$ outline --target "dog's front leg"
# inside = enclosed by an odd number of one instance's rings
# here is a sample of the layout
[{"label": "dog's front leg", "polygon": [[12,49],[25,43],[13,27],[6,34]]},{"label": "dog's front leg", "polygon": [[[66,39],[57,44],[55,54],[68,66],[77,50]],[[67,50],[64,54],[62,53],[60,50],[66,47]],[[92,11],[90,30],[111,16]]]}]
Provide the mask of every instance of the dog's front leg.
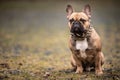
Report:
[{"label": "dog's front leg", "polygon": [[100,75],[103,74],[102,67],[102,58],[103,60],[102,56],[102,52],[100,50],[96,55],[96,56],[95,60],[96,58],[95,63],[95,71],[96,75]]},{"label": "dog's front leg", "polygon": [[82,73],[83,71],[83,69],[81,61],[78,56],[77,58],[77,55],[73,54],[73,57],[76,62],[76,64],[77,68],[75,73]]}]

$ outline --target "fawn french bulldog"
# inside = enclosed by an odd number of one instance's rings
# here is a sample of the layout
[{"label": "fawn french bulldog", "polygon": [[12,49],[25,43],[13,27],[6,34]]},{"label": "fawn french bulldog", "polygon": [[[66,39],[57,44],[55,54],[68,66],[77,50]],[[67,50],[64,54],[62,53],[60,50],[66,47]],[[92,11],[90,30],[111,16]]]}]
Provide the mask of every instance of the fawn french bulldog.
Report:
[{"label": "fawn french bulldog", "polygon": [[69,46],[72,53],[71,60],[71,64],[73,67],[73,68],[76,72],[77,73],[82,73],[84,71],[90,71],[91,69],[95,69],[95,73],[96,75],[100,75],[103,74],[102,67],[102,66],[104,62],[104,56],[101,50],[102,46],[101,41],[99,36],[93,27],[91,27],[91,22],[90,24],[91,16],[91,9],[90,5],[85,5],[84,9],[80,12],[75,12],[72,7],[71,5],[67,5],[66,11],[67,13],[67,19],[69,20],[68,24],[70,29],[71,37],[70,36]]}]

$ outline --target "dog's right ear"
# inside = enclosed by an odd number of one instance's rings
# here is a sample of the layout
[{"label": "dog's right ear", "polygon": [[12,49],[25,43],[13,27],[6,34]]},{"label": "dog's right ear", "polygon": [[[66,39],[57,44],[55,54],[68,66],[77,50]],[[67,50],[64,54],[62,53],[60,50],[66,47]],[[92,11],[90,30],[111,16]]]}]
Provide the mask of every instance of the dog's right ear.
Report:
[{"label": "dog's right ear", "polygon": [[73,9],[71,5],[67,5],[66,11],[67,13],[67,17],[68,19],[73,12]]},{"label": "dog's right ear", "polygon": [[90,18],[91,18],[91,8],[89,4],[85,5],[85,6],[83,10],[84,13]]}]

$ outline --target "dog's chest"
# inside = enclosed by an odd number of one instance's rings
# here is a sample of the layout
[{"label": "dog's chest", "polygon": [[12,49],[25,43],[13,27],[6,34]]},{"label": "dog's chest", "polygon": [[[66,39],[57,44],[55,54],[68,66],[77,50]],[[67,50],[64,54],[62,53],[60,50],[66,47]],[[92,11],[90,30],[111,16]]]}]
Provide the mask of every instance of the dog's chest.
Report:
[{"label": "dog's chest", "polygon": [[78,50],[85,51],[88,47],[88,43],[86,39],[85,39],[81,41],[80,40],[76,41],[76,49]]},{"label": "dog's chest", "polygon": [[87,56],[85,52],[85,51],[88,47],[88,43],[86,39],[85,39],[81,41],[80,40],[76,41],[76,49],[81,51],[80,52],[81,57],[86,58]]}]

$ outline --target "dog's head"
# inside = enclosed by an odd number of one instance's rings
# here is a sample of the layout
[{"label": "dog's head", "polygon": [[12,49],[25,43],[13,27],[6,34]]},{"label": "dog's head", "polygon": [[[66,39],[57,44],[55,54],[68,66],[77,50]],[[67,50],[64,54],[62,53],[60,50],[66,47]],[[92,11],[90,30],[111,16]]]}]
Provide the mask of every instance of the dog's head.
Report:
[{"label": "dog's head", "polygon": [[70,28],[70,32],[76,36],[77,37],[81,37],[82,39],[85,35],[90,26],[91,11],[90,5],[86,5],[82,11],[80,12],[74,12],[74,11],[71,5],[67,5],[66,11],[67,13],[67,19],[69,20],[68,24]]}]

